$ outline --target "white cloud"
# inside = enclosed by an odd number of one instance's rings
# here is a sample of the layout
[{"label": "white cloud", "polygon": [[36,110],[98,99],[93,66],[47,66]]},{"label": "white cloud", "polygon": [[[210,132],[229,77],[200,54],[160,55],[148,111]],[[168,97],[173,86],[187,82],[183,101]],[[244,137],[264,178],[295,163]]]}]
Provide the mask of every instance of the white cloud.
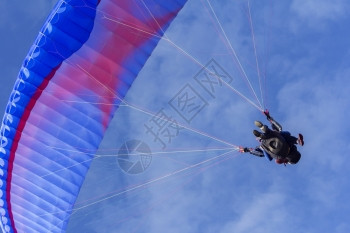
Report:
[{"label": "white cloud", "polygon": [[291,6],[292,10],[296,13],[299,18],[301,25],[305,25],[305,22],[309,26],[315,28],[322,28],[323,24],[327,23],[327,20],[331,20],[335,21],[345,17],[348,12],[349,8],[349,2],[346,0],[322,0],[318,1],[310,0],[294,0]]},{"label": "white cloud", "polygon": [[246,205],[246,209],[240,213],[240,217],[235,221],[227,223],[221,231],[223,233],[235,232],[236,233],[247,233],[252,232],[256,233],[269,232],[276,232],[281,231],[285,232],[285,228],[287,224],[289,215],[285,208],[285,196],[283,193],[273,192],[259,193],[250,203]]}]

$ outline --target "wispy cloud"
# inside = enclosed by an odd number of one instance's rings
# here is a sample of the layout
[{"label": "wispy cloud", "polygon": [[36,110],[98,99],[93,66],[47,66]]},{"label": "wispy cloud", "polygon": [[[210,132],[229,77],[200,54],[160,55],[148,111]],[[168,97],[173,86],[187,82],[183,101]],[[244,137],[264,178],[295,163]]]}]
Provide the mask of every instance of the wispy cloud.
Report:
[{"label": "wispy cloud", "polygon": [[348,11],[350,6],[349,2],[345,0],[337,0],[333,1],[329,0],[316,1],[310,0],[294,0],[291,6],[292,11],[296,13],[301,23],[310,27],[319,29],[322,28],[324,24],[328,24],[330,20],[334,22],[340,20],[346,17]]}]

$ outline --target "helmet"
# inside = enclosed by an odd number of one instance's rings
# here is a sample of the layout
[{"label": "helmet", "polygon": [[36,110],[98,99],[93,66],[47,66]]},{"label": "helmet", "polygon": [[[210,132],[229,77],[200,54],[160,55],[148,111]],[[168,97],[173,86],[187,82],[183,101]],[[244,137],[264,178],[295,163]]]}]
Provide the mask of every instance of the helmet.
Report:
[{"label": "helmet", "polygon": [[298,163],[301,157],[301,154],[297,151],[289,156],[291,156],[289,163],[291,164],[295,164]]}]

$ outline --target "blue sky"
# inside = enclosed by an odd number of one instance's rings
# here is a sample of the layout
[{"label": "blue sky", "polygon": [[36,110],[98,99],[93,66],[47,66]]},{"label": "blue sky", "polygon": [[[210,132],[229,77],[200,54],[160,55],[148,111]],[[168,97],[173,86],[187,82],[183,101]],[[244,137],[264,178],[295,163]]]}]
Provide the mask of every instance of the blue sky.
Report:
[{"label": "blue sky", "polygon": [[[67,232],[218,232],[222,233],[297,232],[350,232],[348,195],[350,188],[348,178],[349,165],[347,161],[349,134],[349,76],[350,44],[348,28],[350,2],[343,0],[296,0],[283,2],[273,0],[249,1],[254,34],[257,60],[254,53],[247,1],[210,1],[211,8],[207,1],[189,0],[173,23],[132,86],[125,99],[128,104],[118,109],[87,176],[68,226]],[[22,62],[55,1],[42,0],[22,1],[17,0],[9,1],[0,1],[0,20],[1,40],[0,72],[2,82],[0,93],[1,112],[5,109],[6,104]],[[264,101],[274,118],[293,134],[303,132],[305,139],[305,146],[301,148],[302,158],[298,165],[285,167],[247,154],[240,154],[232,150],[233,144],[254,147],[257,143],[252,133],[254,120],[266,121],[261,113],[248,101],[238,96],[227,84],[234,88],[256,104],[258,104],[238,66],[233,51],[237,56],[258,98],[262,104],[256,59],[259,64]],[[133,139],[142,140],[152,150],[152,159],[143,172],[132,175],[122,170],[117,158],[119,148],[126,142]],[[163,113],[183,127],[171,141],[163,144],[146,131],[145,125],[152,125],[152,116]],[[199,114],[181,115],[169,104],[189,88],[201,97]],[[203,67],[208,63],[227,75],[227,83],[220,86],[215,86],[215,93],[208,93],[197,81],[205,71]],[[218,21],[224,30],[225,36],[220,28]]]}]

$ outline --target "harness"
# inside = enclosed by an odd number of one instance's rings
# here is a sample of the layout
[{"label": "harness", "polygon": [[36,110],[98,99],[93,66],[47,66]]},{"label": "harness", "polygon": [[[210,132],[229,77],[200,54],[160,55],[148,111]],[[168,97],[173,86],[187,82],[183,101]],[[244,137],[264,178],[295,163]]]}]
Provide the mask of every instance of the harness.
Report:
[{"label": "harness", "polygon": [[262,139],[261,142],[261,147],[272,157],[276,159],[282,158],[286,158],[289,154],[290,152],[290,148],[288,144],[284,138],[279,133],[272,131],[268,134],[268,138]]}]

